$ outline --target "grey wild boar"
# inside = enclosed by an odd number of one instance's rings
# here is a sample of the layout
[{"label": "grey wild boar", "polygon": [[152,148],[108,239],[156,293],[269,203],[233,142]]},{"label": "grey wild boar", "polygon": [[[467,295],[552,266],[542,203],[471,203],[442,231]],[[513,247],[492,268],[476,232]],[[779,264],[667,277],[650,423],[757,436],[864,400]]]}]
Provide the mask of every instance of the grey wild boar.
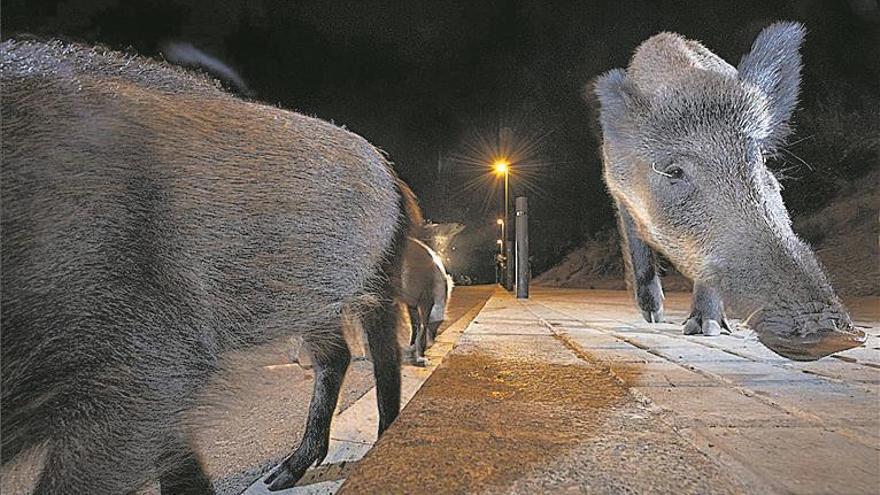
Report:
[{"label": "grey wild boar", "polygon": [[2,464],[24,452],[42,448],[44,460],[36,494],[129,493],[158,478],[163,493],[213,493],[189,441],[182,414],[196,405],[196,394],[211,376],[222,371],[219,357],[227,350],[250,347],[286,335],[301,335],[314,363],[316,377],[304,436],[297,448],[268,479],[271,490],[292,486],[310,465],[321,462],[327,452],[330,421],[351,356],[340,329],[342,315],[359,314],[375,365],[381,433],[397,417],[400,397],[400,359],[396,336],[400,266],[407,235],[422,221],[411,194],[379,151],[360,137],[321,120],[234,98],[203,77],[154,61],[71,44],[6,41],[0,59],[2,103]]},{"label": "grey wild boar", "polygon": [[426,362],[424,355],[426,347],[432,346],[438,330],[445,319],[446,310],[453,286],[452,280],[447,274],[441,259],[436,253],[421,241],[409,237],[404,250],[402,277],[399,299],[408,309],[412,330],[410,343],[413,348],[416,365],[424,366]]},{"label": "grey wild boar", "polygon": [[792,130],[789,122],[797,102],[801,68],[799,49],[804,36],[803,25],[782,21],[763,30],[736,68],[697,42],[672,33],[661,33],[640,44],[626,70],[612,70],[597,79],[593,88],[600,104],[605,181],[618,209],[626,263],[639,309],[650,323],[663,320],[663,294],[656,267],[655,250],[664,254],[680,271],[694,281],[693,305],[683,331],[688,334],[717,335],[725,324],[724,303],[745,316],[763,344],[780,355],[797,360],[811,360],[864,343],[866,334],[855,328],[811,249],[795,235],[781,196],[779,183],[764,161],[778,149]]}]

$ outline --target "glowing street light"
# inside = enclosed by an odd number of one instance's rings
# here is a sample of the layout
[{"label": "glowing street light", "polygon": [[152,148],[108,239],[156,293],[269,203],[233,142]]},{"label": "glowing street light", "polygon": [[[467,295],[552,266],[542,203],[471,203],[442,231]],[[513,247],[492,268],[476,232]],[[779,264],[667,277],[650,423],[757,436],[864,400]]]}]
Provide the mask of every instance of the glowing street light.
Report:
[{"label": "glowing street light", "polygon": [[[502,226],[502,230],[509,217],[509,186],[510,162],[506,159],[500,158],[495,160],[493,166],[494,172],[498,175],[504,175],[504,215],[503,219],[498,219],[498,224]],[[502,238],[506,240],[503,235]]]}]

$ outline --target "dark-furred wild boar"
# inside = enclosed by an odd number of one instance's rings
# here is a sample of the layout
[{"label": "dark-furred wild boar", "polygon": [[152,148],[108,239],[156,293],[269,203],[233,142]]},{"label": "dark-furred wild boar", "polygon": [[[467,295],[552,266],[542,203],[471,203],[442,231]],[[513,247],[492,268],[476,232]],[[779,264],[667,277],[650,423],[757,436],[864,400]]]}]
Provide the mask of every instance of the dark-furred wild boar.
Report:
[{"label": "dark-furred wild boar", "polygon": [[309,466],[326,456],[331,417],[350,358],[340,327],[343,312],[360,315],[375,365],[381,433],[398,414],[400,396],[399,353],[395,330],[401,255],[411,226],[421,223],[410,191],[398,179],[381,153],[360,137],[321,120],[234,98],[205,78],[162,63],[73,44],[11,41],[2,44],[2,375],[2,463],[31,448],[45,449],[36,494],[128,493],[158,478],[164,493],[212,493],[188,440],[181,414],[194,406],[196,393],[211,375],[221,371],[218,357],[226,351],[256,345],[286,334],[301,334],[315,364],[316,378],[304,439],[269,480],[271,489],[291,486]]}]

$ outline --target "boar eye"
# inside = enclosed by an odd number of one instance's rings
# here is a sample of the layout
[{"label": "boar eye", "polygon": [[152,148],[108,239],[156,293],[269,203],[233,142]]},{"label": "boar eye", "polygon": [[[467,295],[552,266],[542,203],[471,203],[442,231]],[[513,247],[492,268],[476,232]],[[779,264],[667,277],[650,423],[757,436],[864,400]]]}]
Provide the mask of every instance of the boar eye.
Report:
[{"label": "boar eye", "polygon": [[663,170],[658,169],[656,164],[652,163],[652,170],[658,174],[674,180],[680,179],[684,176],[684,172],[681,167],[673,164],[668,166]]}]

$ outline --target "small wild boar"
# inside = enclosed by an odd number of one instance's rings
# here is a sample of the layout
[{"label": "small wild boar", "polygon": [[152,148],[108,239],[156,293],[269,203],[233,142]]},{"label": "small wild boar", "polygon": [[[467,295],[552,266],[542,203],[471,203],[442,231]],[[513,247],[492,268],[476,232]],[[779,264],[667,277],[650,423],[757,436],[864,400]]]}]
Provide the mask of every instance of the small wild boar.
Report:
[{"label": "small wild boar", "polygon": [[399,299],[408,309],[412,330],[410,343],[415,353],[415,364],[424,366],[426,362],[424,355],[426,347],[432,346],[439,328],[445,319],[447,306],[453,286],[452,280],[447,274],[441,259],[436,253],[421,241],[409,237],[406,243],[403,260],[402,283]]},{"label": "small wild boar", "polygon": [[693,305],[683,332],[717,335],[725,324],[724,303],[745,315],[763,343],[778,354],[797,360],[811,360],[862,344],[866,334],[855,328],[811,249],[795,235],[780,193],[780,184],[764,163],[792,132],[789,122],[797,102],[801,67],[799,48],[804,35],[803,25],[783,21],[765,28],[736,69],[697,42],[669,32],[656,35],[638,47],[626,71],[617,68],[597,79],[594,89],[600,103],[605,181],[617,205],[626,261],[638,305],[649,322],[663,320],[663,296],[653,251],[662,252],[684,274],[694,281]]},{"label": "small wild boar", "polygon": [[205,78],[155,61],[72,44],[6,41],[0,57],[2,96],[2,464],[25,451],[43,448],[45,458],[36,494],[128,493],[157,478],[164,493],[213,493],[181,424],[184,412],[195,406],[195,396],[211,375],[221,372],[219,356],[228,350],[250,347],[289,334],[301,335],[315,365],[316,378],[304,439],[269,480],[271,490],[292,486],[308,467],[326,456],[331,418],[351,355],[339,328],[343,312],[360,314],[375,365],[381,433],[399,414],[400,387],[396,292],[406,239],[419,214],[411,194],[379,151],[360,137],[321,120],[234,98]]}]

